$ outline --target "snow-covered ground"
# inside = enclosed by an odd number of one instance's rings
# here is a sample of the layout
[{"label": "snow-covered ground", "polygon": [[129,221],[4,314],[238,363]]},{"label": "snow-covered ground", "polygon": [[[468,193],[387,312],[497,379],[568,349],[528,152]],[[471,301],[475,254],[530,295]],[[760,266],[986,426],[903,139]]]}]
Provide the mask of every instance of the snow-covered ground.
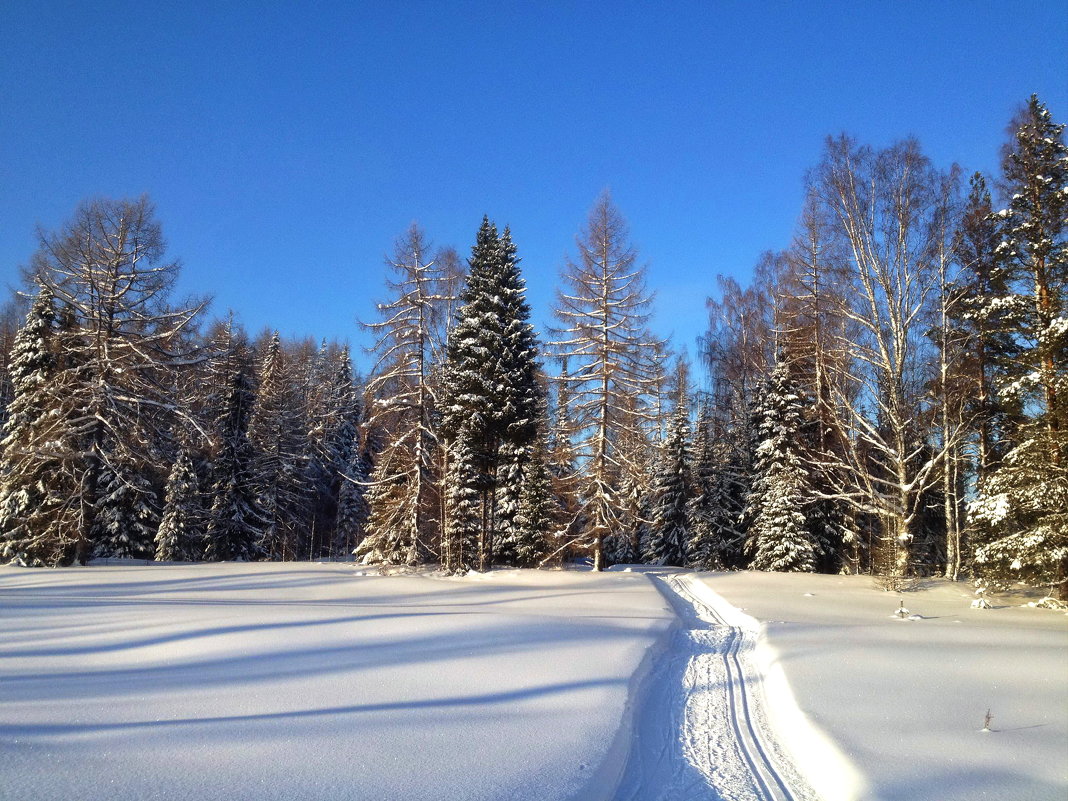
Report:
[{"label": "snow-covered ground", "polygon": [[626,721],[634,683],[675,620],[661,595],[643,575],[505,571],[454,581],[417,576],[363,577],[353,565],[262,564],[99,566],[53,570],[0,569],[0,798],[14,800],[273,799],[596,799],[613,790],[629,744]]},{"label": "snow-covered ground", "polygon": [[[681,575],[665,570],[589,572],[503,571],[451,580],[426,574],[379,576],[351,564],[115,565],[45,571],[0,567],[0,799],[397,799],[664,800],[814,798],[813,786],[827,799],[1063,799],[1068,797],[1068,616],[1057,612],[1012,607],[972,611],[967,585],[933,582],[900,596],[881,592],[869,578],[748,573]],[[899,596],[916,619],[893,619]],[[993,716],[991,732],[980,732],[987,707]]]},{"label": "snow-covered ground", "polygon": [[[726,600],[766,624],[768,641],[803,713],[838,745],[868,782],[864,797],[898,801],[971,801],[986,799],[1064,801],[1068,796],[1068,619],[1063,612],[1018,607],[1021,598],[994,599],[995,609],[973,610],[969,585],[932,580],[907,593],[889,594],[875,587],[871,578],[745,572],[704,575],[706,583]],[[894,619],[900,599],[916,619]],[[981,732],[988,708],[992,716],[991,732]]]}]

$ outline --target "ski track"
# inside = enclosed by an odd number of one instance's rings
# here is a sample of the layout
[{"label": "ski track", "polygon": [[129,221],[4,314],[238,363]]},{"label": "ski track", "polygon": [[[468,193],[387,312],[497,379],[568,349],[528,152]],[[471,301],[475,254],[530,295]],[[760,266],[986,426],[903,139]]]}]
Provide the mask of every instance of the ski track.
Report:
[{"label": "ski track", "polygon": [[681,623],[665,656],[651,674],[617,801],[815,801],[815,796],[773,738],[764,708],[760,681],[747,658],[755,643],[755,632],[731,625],[712,607],[702,601],[694,587],[700,580],[691,574],[650,576],[678,614]]}]

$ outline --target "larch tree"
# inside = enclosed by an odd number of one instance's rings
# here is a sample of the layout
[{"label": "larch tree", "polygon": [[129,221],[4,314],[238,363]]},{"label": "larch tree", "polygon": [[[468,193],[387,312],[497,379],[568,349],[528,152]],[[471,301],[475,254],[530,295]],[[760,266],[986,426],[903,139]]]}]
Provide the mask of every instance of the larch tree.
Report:
[{"label": "larch tree", "polygon": [[[578,260],[568,260],[562,275],[563,287],[559,290],[554,314],[559,323],[552,344],[558,357],[567,359],[572,371],[566,378],[572,390],[572,412],[576,433],[576,448],[584,461],[586,478],[582,506],[578,512],[585,522],[583,537],[593,556],[595,570],[604,569],[604,538],[622,529],[617,512],[619,487],[617,479],[626,469],[616,444],[627,429],[648,424],[657,417],[651,402],[658,378],[655,351],[661,343],[649,333],[648,326],[652,296],[645,288],[644,269],[637,264],[637,253],[629,243],[626,223],[606,191],[595,203],[585,227],[577,239]],[[627,409],[628,398],[639,402]]]},{"label": "larch tree", "polygon": [[84,562],[92,551],[92,533],[107,529],[110,521],[96,519],[148,505],[146,471],[163,472],[160,443],[165,443],[177,416],[196,426],[176,401],[172,393],[174,372],[195,364],[199,359],[185,348],[185,335],[205,303],[176,308],[167,303],[179,270],[179,262],[165,260],[165,243],[150,200],[145,197],[134,200],[94,200],[80,205],[71,221],[56,233],[40,233],[40,246],[31,263],[30,272],[40,284],[47,285],[66,314],[58,341],[58,356],[64,366],[56,380],[64,386],[65,419],[79,444],[64,464],[78,488],[79,521],[75,529],[75,558]]},{"label": "larch tree", "polygon": [[370,510],[368,533],[359,546],[358,555],[368,561],[415,564],[428,558],[437,546],[440,503],[439,439],[436,422],[439,389],[435,377],[435,363],[440,356],[447,328],[443,320],[451,297],[448,277],[432,257],[422,230],[414,223],[397,243],[393,256],[386,261],[393,276],[386,281],[392,297],[377,307],[382,320],[364,325],[376,338],[371,350],[377,358],[365,388],[368,412],[365,424],[384,444],[376,458],[367,499]]}]

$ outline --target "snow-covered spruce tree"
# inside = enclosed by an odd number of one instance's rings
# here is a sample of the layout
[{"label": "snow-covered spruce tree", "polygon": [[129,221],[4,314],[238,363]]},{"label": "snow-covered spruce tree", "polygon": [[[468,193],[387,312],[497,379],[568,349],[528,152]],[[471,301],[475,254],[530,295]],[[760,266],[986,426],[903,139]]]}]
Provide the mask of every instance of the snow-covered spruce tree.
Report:
[{"label": "snow-covered spruce tree", "polygon": [[546,446],[539,435],[526,463],[517,505],[517,512],[512,522],[515,554],[515,562],[522,567],[535,567],[552,552],[551,537],[561,513],[561,507],[553,490]]},{"label": "snow-covered spruce tree", "polygon": [[[350,451],[359,444],[357,433],[360,411],[358,396],[353,380],[349,347],[329,347],[324,340],[312,366],[307,394],[308,451],[305,471],[309,497],[309,515],[312,531],[312,557],[320,556],[325,548],[335,555],[337,542],[336,531],[343,477],[350,468]],[[349,555],[350,547],[342,553]]]},{"label": "snow-covered spruce tree", "polygon": [[[143,196],[136,200],[95,200],[80,205],[71,221],[55,234],[41,234],[40,247],[30,266],[36,280],[48,286],[67,316],[58,341],[62,367],[56,383],[62,386],[67,417],[80,442],[65,465],[77,487],[75,501],[81,513],[71,536],[76,539],[75,558],[85,562],[91,551],[91,532],[103,530],[95,518],[110,507],[101,501],[108,490],[105,484],[117,477],[130,484],[145,480],[161,478],[165,469],[163,449],[176,418],[186,416],[173,397],[174,375],[197,361],[187,347],[187,332],[203,304],[177,309],[168,305],[168,295],[178,275],[179,263],[164,261],[164,241],[150,201]],[[128,474],[132,466],[139,474],[135,477]]]},{"label": "snow-covered spruce tree", "polygon": [[211,506],[208,518],[205,558],[210,561],[253,561],[262,555],[258,546],[259,532],[252,472],[254,453],[248,438],[248,425],[255,399],[244,342],[239,340],[234,343],[235,357],[228,366],[226,399],[214,428],[218,443],[212,471]]},{"label": "snow-covered spruce tree", "polygon": [[364,537],[370,512],[366,496],[372,469],[369,457],[361,447],[358,432],[354,432],[353,440],[348,450],[349,460],[343,474],[338,496],[338,502],[334,551],[336,555],[346,558],[354,553]]},{"label": "snow-covered spruce tree", "polygon": [[57,316],[53,294],[47,284],[39,287],[25,320],[14,341],[10,368],[13,396],[4,426],[0,451],[0,560],[28,566],[54,566],[68,563],[73,559],[80,510],[77,500],[77,485],[69,469],[72,452],[76,452],[77,439],[62,412],[61,393],[57,393],[57,377],[61,371],[55,344]]},{"label": "snow-covered spruce tree", "polygon": [[[655,422],[655,409],[651,401],[657,386],[658,366],[655,358],[658,342],[647,330],[652,297],[644,286],[644,269],[636,264],[637,253],[628,242],[625,222],[606,191],[594,205],[585,228],[577,239],[579,260],[567,262],[554,313],[560,324],[552,343],[558,358],[566,358],[574,371],[565,378],[572,388],[573,403],[571,408],[576,432],[576,448],[585,461],[586,479],[582,507],[575,513],[585,521],[584,544],[592,551],[595,570],[604,568],[603,542],[606,536],[621,531],[615,498],[622,475],[616,445],[624,428]],[[615,413],[630,399],[635,402],[635,415]]]},{"label": "snow-covered spruce tree", "polygon": [[151,559],[154,552],[154,539],[159,523],[159,514],[156,508],[155,490],[147,477],[147,468],[143,462],[134,462],[106,451],[108,457],[104,462],[97,477],[96,500],[90,535],[93,556],[138,559]]},{"label": "snow-covered spruce tree", "polygon": [[690,537],[687,547],[688,565],[699,570],[714,570],[722,568],[715,525],[716,502],[716,466],[711,431],[710,414],[707,403],[701,403],[696,422],[691,451],[691,472],[692,492],[687,512]]},{"label": "snow-covered spruce tree", "polygon": [[749,521],[745,552],[751,557],[750,567],[757,570],[792,572],[814,572],[819,549],[812,537],[804,511],[813,504],[814,499],[804,464],[803,425],[803,409],[796,385],[789,374],[788,366],[780,361],[773,371],[759,405],[755,475],[744,514]]},{"label": "snow-covered spruce tree", "polygon": [[623,478],[619,489],[615,496],[618,509],[619,530],[606,536],[603,545],[604,559],[607,566],[619,564],[633,564],[642,561],[642,546],[648,539],[647,533],[649,512],[648,493],[649,479],[639,480],[629,472]]},{"label": "snow-covered spruce tree", "polygon": [[11,373],[11,363],[14,347],[15,336],[25,321],[25,311],[22,307],[22,298],[16,296],[0,306],[0,430],[6,421],[7,417],[7,410],[13,398],[13,387]]},{"label": "snow-covered spruce tree", "polygon": [[479,568],[491,567],[501,538],[514,543],[513,522],[519,506],[501,506],[501,499],[518,499],[520,492],[514,484],[522,479],[527,450],[538,435],[538,422],[542,399],[538,380],[537,341],[529,321],[530,312],[515,250],[508,228],[499,236],[495,226],[484,217],[471,255],[467,283],[461,295],[462,304],[449,340],[444,375],[441,430],[450,441],[464,433],[474,465],[457,468],[460,479],[476,477],[480,501]]},{"label": "snow-covered spruce tree", "polygon": [[1018,348],[1012,337],[1013,310],[1019,303],[1008,301],[1007,270],[997,255],[1000,218],[994,214],[992,200],[984,177],[977,172],[971,179],[970,190],[957,232],[954,254],[959,264],[957,292],[960,298],[951,311],[951,319],[963,336],[966,353],[965,371],[971,391],[967,410],[974,428],[976,480],[981,484],[1008,451],[1019,414],[995,391],[1000,377],[1013,368]]},{"label": "snow-covered spruce tree", "polygon": [[202,554],[204,533],[200,527],[203,517],[197,475],[187,447],[181,446],[166,485],[165,502],[161,521],[155,537],[155,561],[197,561]]},{"label": "snow-covered spruce tree", "polygon": [[754,406],[772,363],[778,276],[775,271],[777,261],[766,259],[758,263],[753,284],[745,290],[731,278],[717,277],[721,299],[709,302],[709,329],[702,342],[702,354],[709,380],[709,390],[705,397],[714,468],[711,495],[706,507],[711,512],[710,521],[712,536],[722,566],[729,569],[743,568],[747,561],[744,554],[746,520],[742,514],[751,483],[755,443]]},{"label": "snow-covered spruce tree", "polygon": [[367,499],[370,509],[368,533],[359,546],[358,555],[365,561],[415,564],[430,557],[439,539],[440,484],[436,414],[438,388],[433,375],[443,346],[439,339],[447,331],[441,320],[451,299],[448,277],[431,256],[422,230],[414,223],[397,243],[392,257],[386,263],[394,275],[385,282],[393,297],[377,307],[382,320],[364,325],[377,339],[371,350],[377,357],[366,386],[368,413],[366,424],[383,444],[377,456]]},{"label": "snow-covered spruce tree", "polygon": [[1000,396],[1021,409],[1017,443],[983,484],[969,511],[977,527],[975,561],[978,572],[988,583],[1018,580],[1055,586],[1061,599],[1068,599],[1068,339],[1068,172],[1068,152],[1064,140],[1064,125],[1054,123],[1047,108],[1034,95],[1014,122],[1015,138],[1006,149],[1002,165],[1010,202],[1001,213],[1003,237],[995,255],[1005,274],[1008,294],[992,301],[1013,308],[1010,332],[1019,353],[997,387]]},{"label": "snow-covered spruce tree", "polygon": [[462,574],[479,566],[480,558],[479,542],[482,531],[482,496],[479,490],[480,480],[475,457],[468,444],[466,432],[462,429],[449,443],[447,465],[443,487],[446,498],[445,507],[447,511],[444,531],[442,535],[441,564],[446,573]]},{"label": "snow-covered spruce tree", "polygon": [[286,561],[300,558],[306,545],[304,526],[307,498],[305,466],[308,450],[301,413],[302,403],[292,379],[278,333],[274,332],[264,347],[258,389],[248,428],[248,439],[253,448],[252,481],[260,535],[258,547],[269,559]]},{"label": "snow-covered spruce tree", "polygon": [[649,545],[649,552],[652,562],[662,565],[686,566],[689,561],[687,552],[690,536],[688,508],[692,499],[689,453],[690,424],[688,399],[684,388],[679,394],[669,430],[662,447],[662,456],[653,482]]}]

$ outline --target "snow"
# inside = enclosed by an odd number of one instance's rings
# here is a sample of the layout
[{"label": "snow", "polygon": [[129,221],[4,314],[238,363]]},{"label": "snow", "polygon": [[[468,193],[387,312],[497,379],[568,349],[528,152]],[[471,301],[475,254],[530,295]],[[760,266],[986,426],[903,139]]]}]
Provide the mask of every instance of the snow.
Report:
[{"label": "snow", "polygon": [[[876,588],[870,577],[739,572],[703,575],[709,588],[766,626],[765,689],[770,713],[793,706],[775,701],[777,668],[803,715],[774,722],[781,741],[813,784],[823,774],[823,797],[830,798],[827,783],[849,798],[848,785],[869,786],[859,797],[892,801],[974,801],[978,799],[1064,800],[1068,794],[1068,619],[1062,611],[1020,608],[1021,599],[989,598],[994,609],[970,609],[973,594],[968,584],[926,579],[917,590],[895,595]],[[839,782],[830,777],[842,770],[805,748],[813,743],[812,726],[834,754],[839,748],[859,776]],[[892,617],[902,600],[913,613],[903,621]],[[986,709],[992,710],[991,732],[982,733]]]},{"label": "snow", "polygon": [[504,570],[454,581],[426,576],[363,576],[355,566],[306,563],[97,566],[52,570],[0,569],[0,797],[15,799],[318,799],[600,799],[613,790],[626,759],[633,688],[675,621],[673,613],[646,577],[640,575]]},{"label": "snow", "polygon": [[882,592],[866,577],[741,572],[645,576],[649,568],[608,572],[498,570],[457,578],[407,571],[392,575],[350,564],[287,563],[168,565],[124,564],[52,570],[0,569],[0,798],[21,799],[413,799],[743,799],[763,797],[744,764],[758,758],[767,784],[783,780],[796,800],[812,797],[808,784],[826,801],[896,800],[1063,799],[1068,793],[1068,619],[1063,611],[1008,606],[1004,596],[989,596],[993,609],[971,609],[971,586],[931,580],[901,595]]}]

